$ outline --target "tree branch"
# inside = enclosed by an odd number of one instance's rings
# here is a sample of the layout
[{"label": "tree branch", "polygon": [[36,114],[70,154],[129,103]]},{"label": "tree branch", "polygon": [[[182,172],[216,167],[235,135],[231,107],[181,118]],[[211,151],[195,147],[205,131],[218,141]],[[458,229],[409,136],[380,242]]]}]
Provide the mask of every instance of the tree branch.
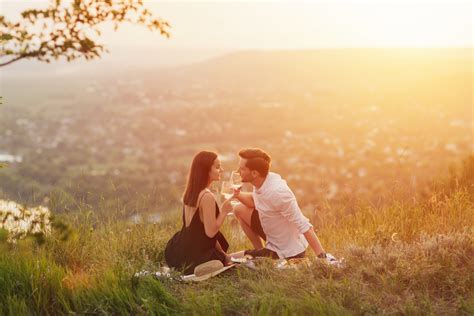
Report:
[{"label": "tree branch", "polygon": [[13,59],[9,61],[4,63],[0,63],[0,67],[6,66],[10,64],[26,57],[27,56],[20,56],[18,57]]},{"label": "tree branch", "polygon": [[[101,45],[96,43],[96,38],[90,34],[94,32],[100,37],[100,25],[111,21],[115,28],[126,22],[145,26],[152,31],[159,31],[161,35],[169,38],[168,30],[171,26],[167,22],[153,16],[151,12],[144,8],[142,0],[74,0],[67,6],[60,6],[61,0],[51,0],[50,8],[43,10],[30,9],[22,12],[23,19],[16,23],[5,20],[4,16],[0,15],[0,58],[7,56],[14,59],[0,64],[0,68],[24,58],[30,58],[45,62],[63,57],[70,61],[82,57],[88,60],[101,57],[102,53],[108,51]],[[42,45],[37,48],[38,41]]]}]

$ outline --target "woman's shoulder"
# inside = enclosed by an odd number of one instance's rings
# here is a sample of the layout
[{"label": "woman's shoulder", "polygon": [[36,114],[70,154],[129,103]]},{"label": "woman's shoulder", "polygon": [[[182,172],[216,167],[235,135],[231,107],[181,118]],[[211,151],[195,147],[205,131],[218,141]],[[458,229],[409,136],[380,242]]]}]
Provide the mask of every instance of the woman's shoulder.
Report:
[{"label": "woman's shoulder", "polygon": [[200,192],[199,199],[201,201],[199,204],[204,206],[206,205],[210,205],[214,203],[216,203],[216,199],[214,193],[208,189],[206,188]]},{"label": "woman's shoulder", "polygon": [[207,188],[201,191],[199,195],[199,199],[204,200],[215,200],[215,196],[213,192]]}]

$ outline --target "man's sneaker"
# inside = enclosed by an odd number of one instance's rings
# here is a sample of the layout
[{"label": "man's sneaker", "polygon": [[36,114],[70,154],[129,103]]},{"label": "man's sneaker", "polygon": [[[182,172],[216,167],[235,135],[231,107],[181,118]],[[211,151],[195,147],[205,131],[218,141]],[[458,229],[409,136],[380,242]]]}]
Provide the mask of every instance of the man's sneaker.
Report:
[{"label": "man's sneaker", "polygon": [[339,267],[343,266],[342,265],[342,260],[339,260],[331,254],[329,253],[326,253],[318,255],[318,258],[322,259],[327,263],[334,266]]},{"label": "man's sneaker", "polygon": [[338,263],[338,260],[331,254],[330,253],[326,253],[326,258],[325,258],[328,263],[333,265]]}]

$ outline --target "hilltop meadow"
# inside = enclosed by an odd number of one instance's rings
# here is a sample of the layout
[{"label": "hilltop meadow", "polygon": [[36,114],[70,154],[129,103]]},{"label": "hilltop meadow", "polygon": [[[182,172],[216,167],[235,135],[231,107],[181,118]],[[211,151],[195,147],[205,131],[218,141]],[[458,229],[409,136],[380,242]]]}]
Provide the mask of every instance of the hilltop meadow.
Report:
[{"label": "hilltop meadow", "polygon": [[[180,224],[180,213],[178,209],[168,213],[157,223],[132,224],[111,218],[97,226],[92,213],[86,211],[67,216],[53,218],[52,233],[45,236],[36,234],[11,244],[6,241],[7,232],[3,230],[0,257],[0,314],[10,315],[117,314],[151,314],[155,315],[184,314],[206,315],[213,314],[258,315],[319,314],[329,315],[406,314],[445,314],[472,315],[474,311],[474,246],[473,242],[474,200],[472,182],[474,157],[464,164],[463,173],[453,182],[449,181],[428,199],[409,203],[397,202],[381,207],[359,204],[351,214],[343,214],[344,210],[334,209],[319,215],[315,225],[323,245],[339,258],[345,258],[342,267],[330,266],[318,260],[312,252],[309,256],[310,264],[283,270],[276,269],[270,260],[254,270],[242,266],[233,268],[218,276],[200,283],[187,283],[170,279],[158,279],[152,276],[138,278],[133,275],[140,270],[157,271],[164,263],[164,245]],[[233,218],[228,218],[223,230],[231,245],[231,251],[249,248],[249,244]]]}]

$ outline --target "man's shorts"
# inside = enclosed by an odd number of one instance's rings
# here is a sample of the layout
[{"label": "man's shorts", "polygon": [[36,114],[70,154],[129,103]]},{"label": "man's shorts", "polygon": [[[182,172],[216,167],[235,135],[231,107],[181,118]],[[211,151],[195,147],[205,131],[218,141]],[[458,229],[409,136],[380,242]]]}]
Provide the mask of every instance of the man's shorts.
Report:
[{"label": "man's shorts", "polygon": [[251,227],[253,231],[259,235],[262,239],[266,241],[266,235],[263,230],[259,217],[258,210],[254,209],[252,212],[251,219]]},{"label": "man's shorts", "polygon": [[[253,257],[269,257],[273,259],[278,259],[279,257],[277,253],[269,249],[265,248],[258,249],[245,250],[244,255],[250,255]],[[259,218],[258,211],[254,209],[251,216],[251,229],[256,233],[263,239],[266,241],[266,235],[264,232]],[[303,252],[291,257],[285,258],[288,259],[297,258],[301,258],[305,257],[305,250]]]}]

